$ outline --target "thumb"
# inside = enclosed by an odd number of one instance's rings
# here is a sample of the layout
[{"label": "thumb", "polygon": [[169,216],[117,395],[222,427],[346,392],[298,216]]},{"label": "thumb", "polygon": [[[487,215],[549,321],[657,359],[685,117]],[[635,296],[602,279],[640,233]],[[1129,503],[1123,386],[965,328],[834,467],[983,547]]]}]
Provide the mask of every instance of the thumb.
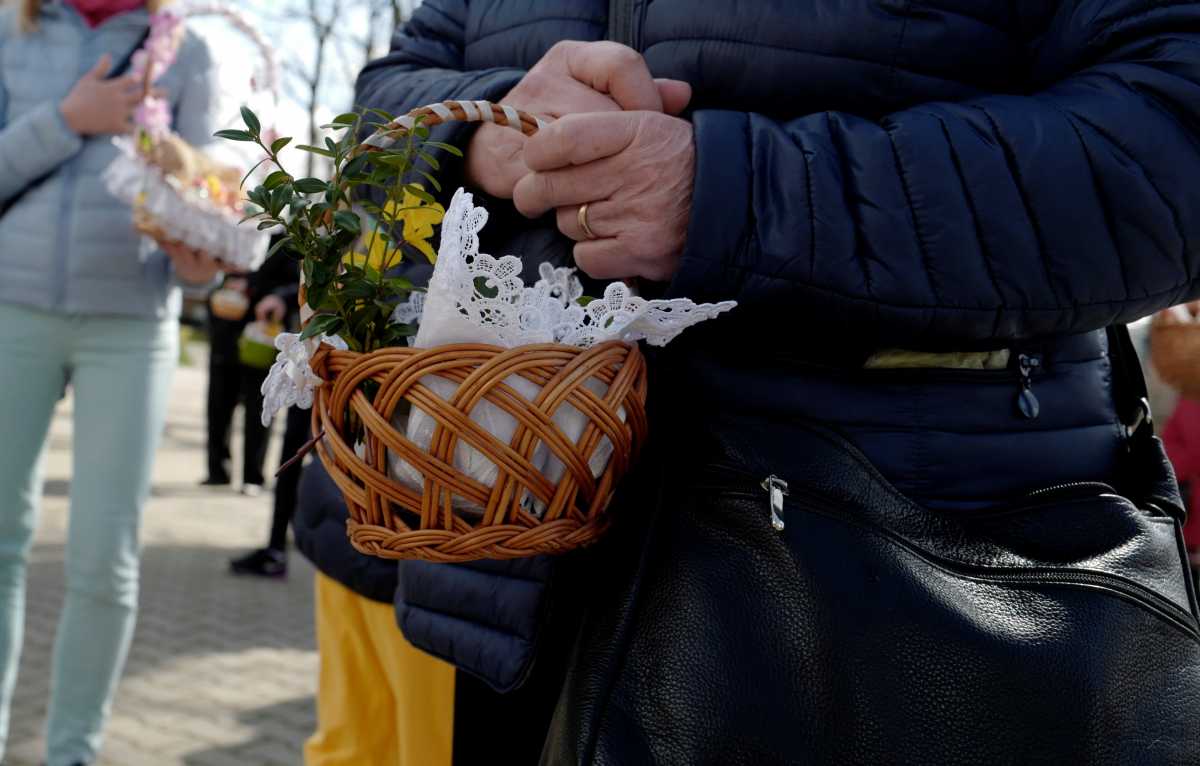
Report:
[{"label": "thumb", "polygon": [[85,76],[85,78],[95,80],[101,80],[107,77],[111,69],[112,63],[112,58],[110,54],[104,53],[100,58],[96,64]]},{"label": "thumb", "polygon": [[663,110],[666,114],[677,116],[687,108],[692,96],[692,87],[686,82],[672,79],[658,78],[654,80],[663,103]]}]

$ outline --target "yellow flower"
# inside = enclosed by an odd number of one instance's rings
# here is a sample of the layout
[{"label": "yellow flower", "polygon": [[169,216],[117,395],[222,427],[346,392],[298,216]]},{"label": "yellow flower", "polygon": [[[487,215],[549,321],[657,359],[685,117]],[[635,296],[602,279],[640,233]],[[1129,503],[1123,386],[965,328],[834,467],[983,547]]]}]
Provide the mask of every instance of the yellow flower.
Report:
[{"label": "yellow flower", "polygon": [[[401,203],[388,202],[382,212],[382,222],[389,228],[396,230],[396,224],[401,224],[401,230],[396,232],[406,242],[418,250],[432,263],[436,263],[436,254],[430,242],[436,225],[441,223],[445,212],[443,206],[437,203],[428,203],[406,190]],[[366,255],[366,265],[377,272],[396,264],[389,262],[389,249],[393,260],[399,260],[386,237],[373,233],[367,237],[367,250],[357,255]],[[346,255],[346,263],[354,263],[355,254]]]}]

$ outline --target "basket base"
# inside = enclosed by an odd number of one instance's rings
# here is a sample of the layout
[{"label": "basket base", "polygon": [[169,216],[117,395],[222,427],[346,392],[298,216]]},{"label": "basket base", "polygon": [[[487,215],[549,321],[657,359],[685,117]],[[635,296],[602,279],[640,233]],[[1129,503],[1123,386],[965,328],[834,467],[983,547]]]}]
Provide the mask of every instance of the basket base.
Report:
[{"label": "basket base", "polygon": [[381,526],[361,523],[351,519],[347,519],[347,533],[353,548],[366,555],[393,560],[422,560],[440,563],[459,563],[481,560],[506,560],[543,554],[556,555],[587,546],[597,541],[608,528],[610,521],[606,514],[584,524],[570,519],[560,519],[531,528],[514,525],[486,526],[465,535],[442,530],[415,530],[399,532]]}]

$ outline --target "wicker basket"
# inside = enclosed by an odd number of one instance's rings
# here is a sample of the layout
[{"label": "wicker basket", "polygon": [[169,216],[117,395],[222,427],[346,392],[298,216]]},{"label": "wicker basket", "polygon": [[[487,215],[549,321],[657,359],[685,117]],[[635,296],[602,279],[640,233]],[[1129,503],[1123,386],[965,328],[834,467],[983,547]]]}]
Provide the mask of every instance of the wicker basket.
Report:
[{"label": "wicker basket", "polygon": [[[348,535],[357,551],[383,558],[455,562],[562,553],[597,541],[608,526],[607,507],[617,484],[630,467],[646,437],[647,366],[636,345],[610,341],[587,349],[553,344],[508,349],[467,343],[424,349],[394,347],[363,354],[322,346],[312,359],[313,370],[326,383],[317,389],[312,411],[318,455],[344,495],[349,512]],[[483,102],[447,102],[402,116],[363,145],[366,151],[402,134],[420,114],[427,126],[450,120],[487,120],[533,134],[541,124],[532,116]],[[420,409],[437,422],[429,448],[424,451],[393,426],[393,416],[407,406]],[[460,442],[470,445],[498,466],[498,478],[488,487],[455,467],[455,451]],[[471,419],[472,410],[485,400],[512,416],[518,425],[509,442],[502,442]],[[569,439],[552,418],[566,404],[583,413],[587,423],[576,441]],[[533,455],[542,444],[566,467],[559,481],[552,482],[533,464]],[[389,473],[389,454],[410,464],[425,480],[419,491],[396,480]],[[588,462],[606,437],[614,449],[606,466],[596,479]],[[428,376],[440,377],[458,386],[450,400],[441,398],[421,382]],[[520,375],[540,390],[532,402],[505,382]],[[375,393],[369,399],[363,388],[369,380]],[[545,510],[536,516],[529,508],[535,504]],[[590,380],[603,385],[589,389]]]},{"label": "wicker basket", "polygon": [[1187,398],[1200,399],[1200,317],[1195,316],[1197,303],[1186,309],[1179,307],[1161,312],[1154,317],[1151,327],[1151,362],[1163,381]]}]

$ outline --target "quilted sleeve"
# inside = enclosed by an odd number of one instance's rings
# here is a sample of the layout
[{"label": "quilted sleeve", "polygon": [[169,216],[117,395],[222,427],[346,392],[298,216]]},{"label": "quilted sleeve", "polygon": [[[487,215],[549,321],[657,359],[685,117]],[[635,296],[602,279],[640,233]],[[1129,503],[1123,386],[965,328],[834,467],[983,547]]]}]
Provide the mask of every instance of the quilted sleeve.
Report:
[{"label": "quilted sleeve", "polygon": [[987,96],[961,102],[924,104],[872,121],[841,113],[815,114],[784,123],[744,112],[700,111],[694,117],[697,157],[695,190],[688,242],[671,292],[702,300],[734,298],[750,309],[846,326],[863,336],[885,342],[1004,340],[1097,329],[1200,296],[1200,3],[1151,0],[1063,0],[1030,56],[1034,83],[1028,94]]},{"label": "quilted sleeve", "polygon": [[[84,140],[67,126],[59,108],[58,100],[49,100],[14,119],[9,113],[9,96],[4,86],[0,83],[0,209],[47,176],[82,149]],[[15,13],[7,8],[0,16],[0,51],[8,39],[15,34]]]},{"label": "quilted sleeve", "polygon": [[[426,0],[417,9],[409,21],[397,30],[388,55],[367,65],[358,78],[356,89],[356,104],[361,107],[382,109],[394,114],[402,114],[417,107],[449,99],[466,100],[499,100],[524,76],[524,70],[511,68],[468,70],[464,60],[464,36],[469,0]],[[442,125],[431,131],[433,139],[464,148],[473,129],[468,125]],[[439,151],[438,158],[443,167],[438,176],[445,187],[450,188],[459,180],[462,165]]]}]

